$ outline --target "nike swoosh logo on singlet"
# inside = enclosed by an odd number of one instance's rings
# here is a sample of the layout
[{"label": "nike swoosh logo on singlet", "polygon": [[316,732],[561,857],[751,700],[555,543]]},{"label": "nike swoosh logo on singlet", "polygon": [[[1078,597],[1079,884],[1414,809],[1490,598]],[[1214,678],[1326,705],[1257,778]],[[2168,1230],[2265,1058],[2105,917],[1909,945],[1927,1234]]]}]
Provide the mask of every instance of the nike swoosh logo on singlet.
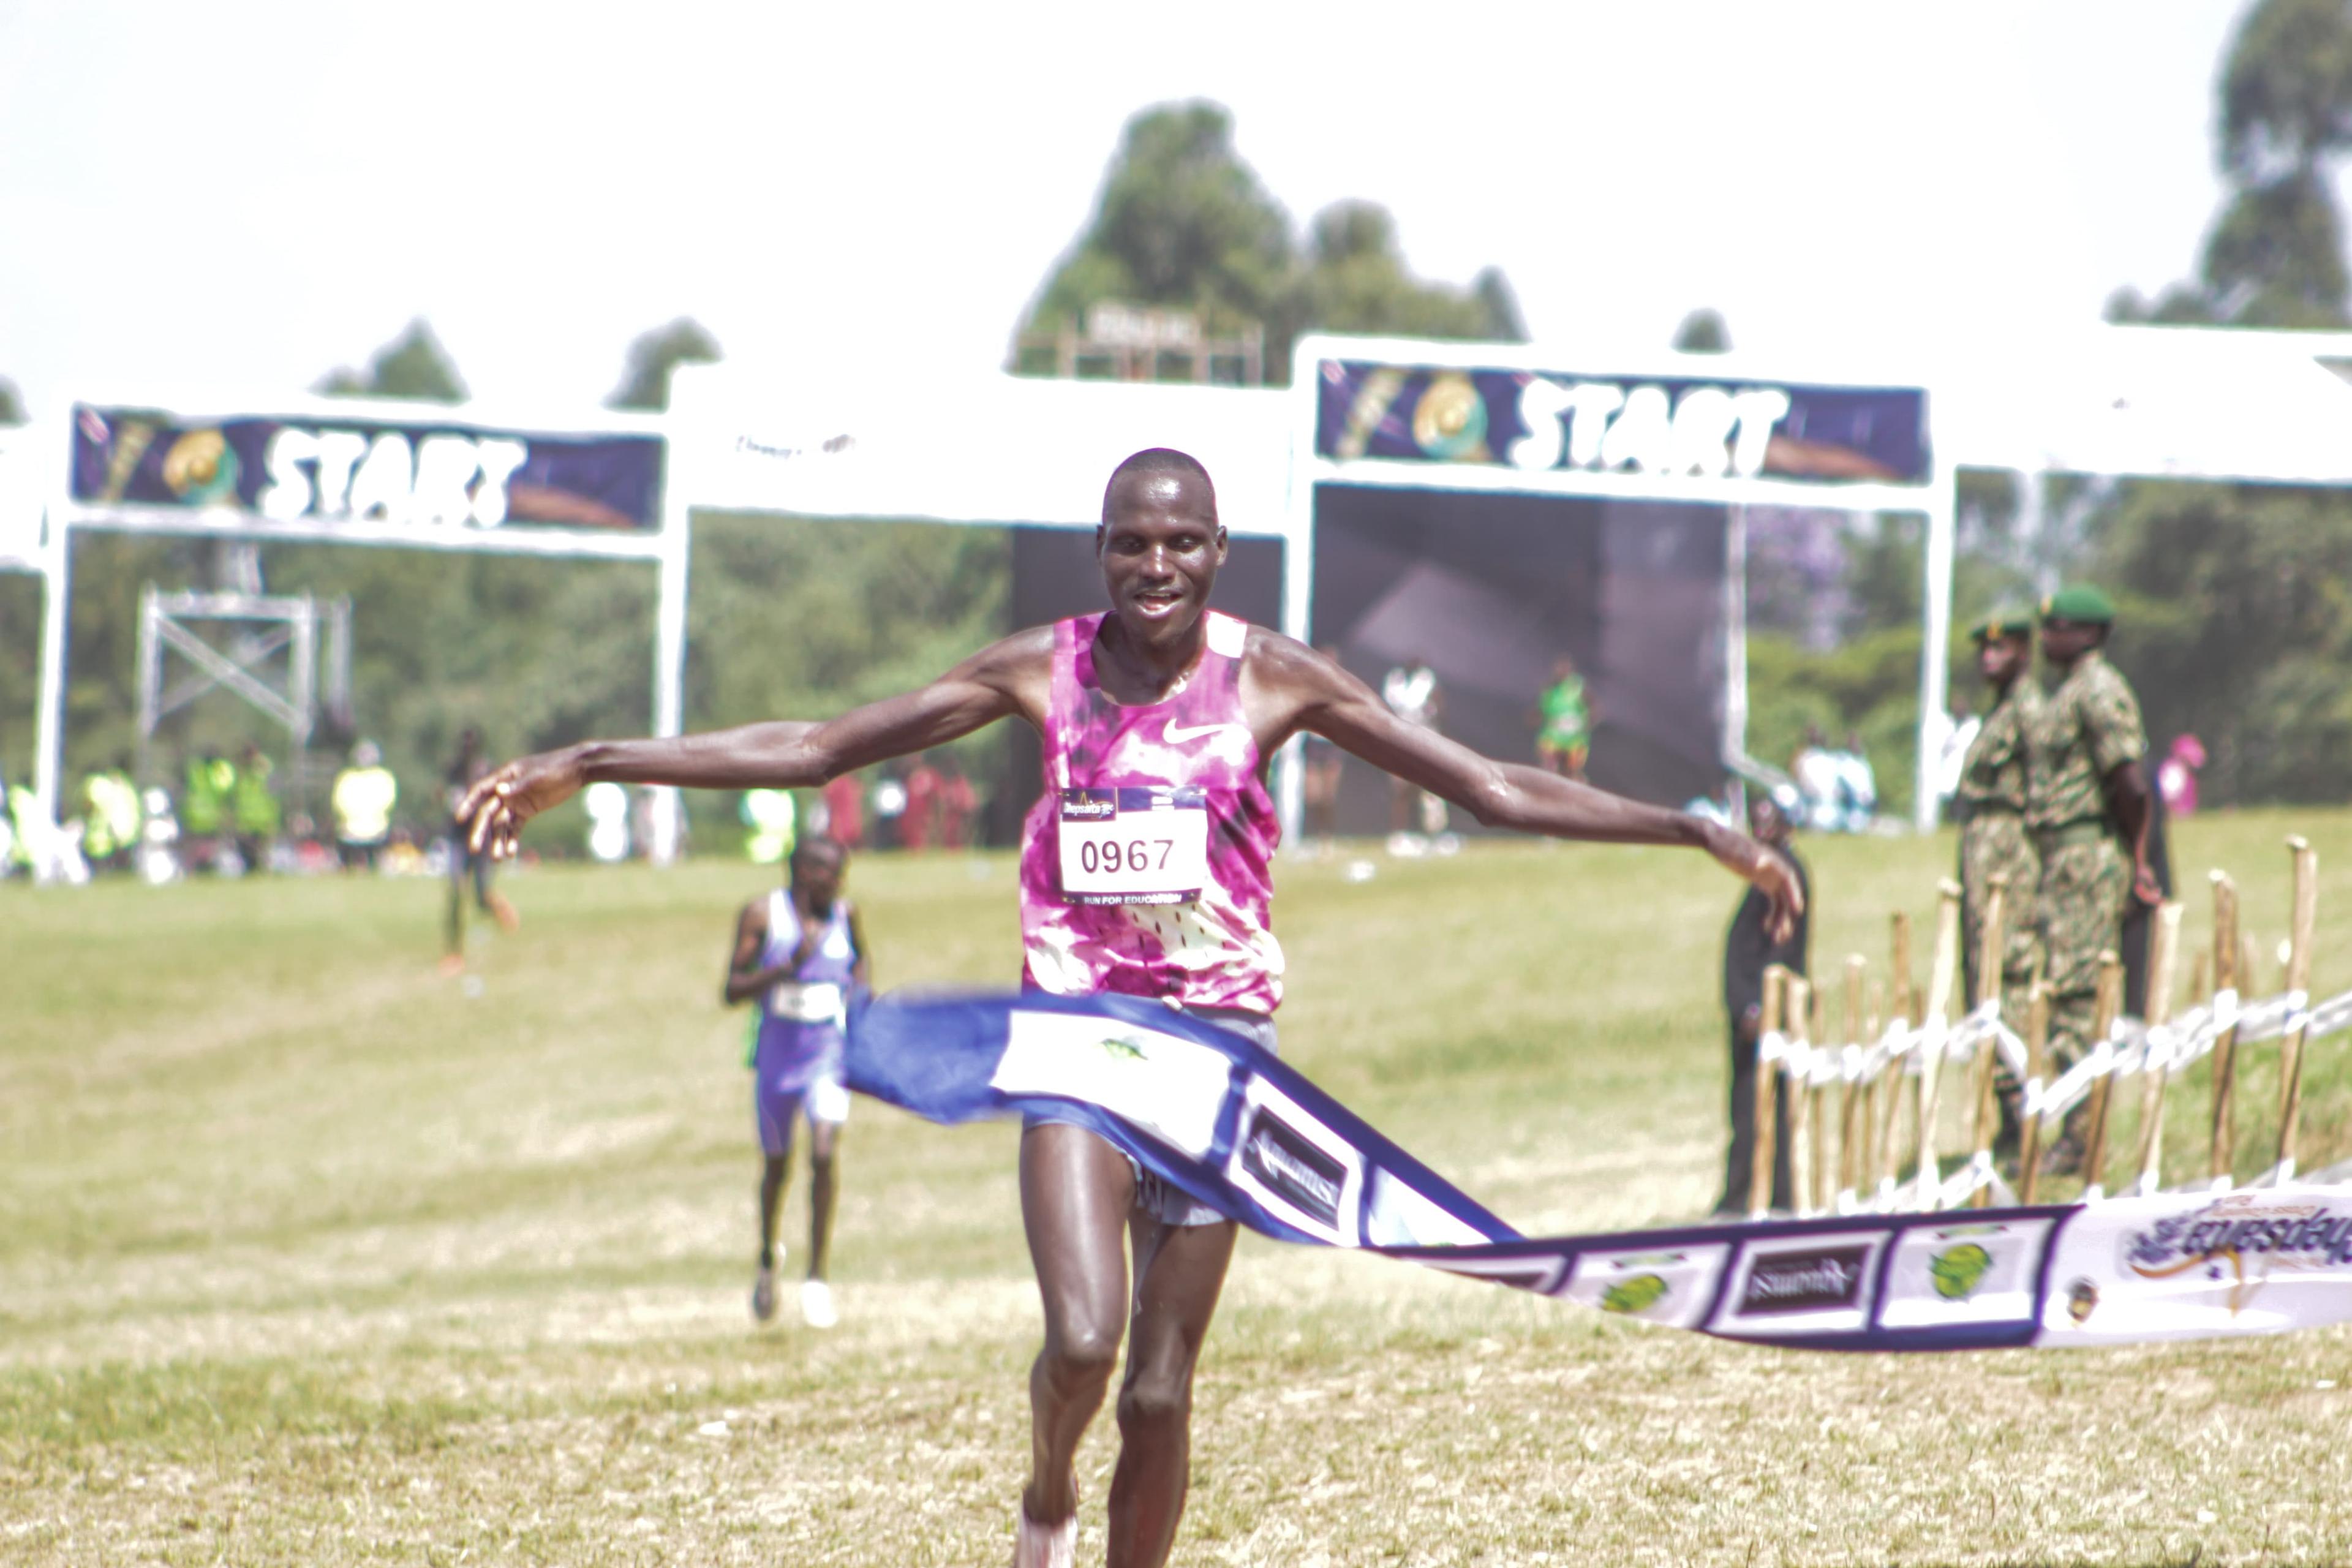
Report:
[{"label": "nike swoosh logo on singlet", "polygon": [[1181,726],[1171,721],[1164,725],[1163,735],[1165,742],[1171,745],[1181,745],[1208,736],[1224,732],[1241,731],[1243,727],[1231,721],[1189,726]]}]

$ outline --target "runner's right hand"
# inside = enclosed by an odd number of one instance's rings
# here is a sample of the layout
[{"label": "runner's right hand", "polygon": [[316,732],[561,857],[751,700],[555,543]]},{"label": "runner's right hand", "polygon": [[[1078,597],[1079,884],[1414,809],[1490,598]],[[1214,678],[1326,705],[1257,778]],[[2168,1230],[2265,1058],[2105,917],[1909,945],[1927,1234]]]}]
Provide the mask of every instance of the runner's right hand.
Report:
[{"label": "runner's right hand", "polygon": [[495,859],[511,858],[518,849],[520,829],[532,817],[571,797],[584,784],[584,768],[575,750],[568,749],[527,757],[505,764],[479,780],[468,790],[456,815],[465,826],[467,844],[477,853],[487,848]]}]

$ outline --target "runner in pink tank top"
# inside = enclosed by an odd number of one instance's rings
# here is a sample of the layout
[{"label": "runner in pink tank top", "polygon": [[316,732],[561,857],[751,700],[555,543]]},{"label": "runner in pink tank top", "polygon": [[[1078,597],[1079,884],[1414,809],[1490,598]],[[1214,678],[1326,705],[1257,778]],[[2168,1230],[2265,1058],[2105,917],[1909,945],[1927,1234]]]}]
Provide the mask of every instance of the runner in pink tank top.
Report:
[{"label": "runner in pink tank top", "polygon": [[[1269,1046],[1284,965],[1269,925],[1270,863],[1277,837],[1262,765],[1290,737],[1307,731],[1495,826],[1565,838],[1699,847],[1767,894],[1775,937],[1785,935],[1802,900],[1787,863],[1743,835],[1673,809],[1637,803],[1531,767],[1499,763],[1396,717],[1362,681],[1300,643],[1206,609],[1227,546],[1208,474],[1189,456],[1158,447],[1133,455],[1111,475],[1096,538],[1111,612],[1015,633],[924,688],[822,722],[777,721],[668,740],[588,742],[511,763],[474,787],[458,812],[476,846],[509,857],[524,822],[594,781],[724,788],[815,787],[844,773],[943,744],[1003,718],[1022,717],[1044,737],[1047,788],[1024,826],[1021,889],[1026,978],[1061,994],[1110,991],[1165,998]],[[1024,1219],[1045,1313],[1045,1344],[1032,1369],[1033,1468],[1017,1512],[1014,1559],[1024,1568],[1067,1568],[1076,1541],[1076,1451],[1108,1390],[1123,1333],[1132,1341],[1118,1394],[1120,1447],[1108,1495],[1109,1558],[1139,1568],[1165,1563],[1186,1498],[1192,1373],[1232,1254],[1235,1226],[1164,1206],[1118,1150],[1086,1128],[1045,1121],[1024,1130],[1019,1161]]]},{"label": "runner in pink tank top", "polygon": [[[1055,625],[1051,681],[1043,730],[1044,791],[1024,821],[1020,883],[1027,984],[1060,994],[1113,992],[1170,1000],[1189,1006],[1272,1014],[1280,1002],[1284,957],[1270,928],[1271,862],[1280,835],[1256,743],[1240,703],[1239,683],[1247,625],[1211,610],[1200,662],[1177,690],[1158,704],[1124,704],[1105,694],[1096,676],[1095,649],[1105,616],[1097,613]],[[1204,866],[1191,859],[1195,834],[1205,849]]]}]

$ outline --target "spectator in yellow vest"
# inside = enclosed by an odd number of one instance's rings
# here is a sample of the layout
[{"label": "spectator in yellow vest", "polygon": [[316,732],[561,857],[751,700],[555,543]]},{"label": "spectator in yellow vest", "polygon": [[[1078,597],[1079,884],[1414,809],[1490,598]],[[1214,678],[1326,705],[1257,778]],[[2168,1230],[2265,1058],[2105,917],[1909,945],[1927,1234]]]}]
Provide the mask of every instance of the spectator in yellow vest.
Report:
[{"label": "spectator in yellow vest", "polygon": [[339,773],[332,787],[331,806],[336,822],[339,855],[346,871],[362,867],[373,870],[390,836],[392,818],[398,796],[396,779],[381,763],[380,752],[372,742],[362,740],[352,750],[351,765]]}]

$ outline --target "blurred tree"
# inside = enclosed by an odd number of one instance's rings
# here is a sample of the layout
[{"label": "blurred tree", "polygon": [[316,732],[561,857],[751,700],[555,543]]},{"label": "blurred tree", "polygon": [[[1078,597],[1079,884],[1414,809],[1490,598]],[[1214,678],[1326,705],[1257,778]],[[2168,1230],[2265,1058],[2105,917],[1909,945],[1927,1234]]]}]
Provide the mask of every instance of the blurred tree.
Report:
[{"label": "blurred tree", "polygon": [[2109,320],[2308,329],[2339,328],[2352,322],[2342,226],[2336,201],[2332,164],[2352,146],[2352,6],[2340,0],[2260,0],[2246,14],[2223,62],[2219,87],[2217,163],[2231,189],[2205,241],[2198,278],[2147,301],[2133,289],[2119,290],[2107,304]]},{"label": "blurred tree", "polygon": [[1484,341],[1522,341],[1525,335],[1508,282],[1496,269],[1487,268],[1468,290],[1414,279],[1405,265],[1391,213],[1370,202],[1344,201],[1323,209],[1310,225],[1299,317],[1307,326],[1341,331]]},{"label": "blurred tree", "polygon": [[18,388],[11,379],[0,375],[0,426],[23,425],[26,419]]},{"label": "blurred tree", "polygon": [[1727,353],[1731,346],[1727,325],[1720,312],[1712,308],[1702,307],[1692,310],[1685,316],[1676,331],[1672,346],[1680,353]]},{"label": "blurred tree", "polygon": [[716,363],[723,357],[717,341],[697,321],[682,316],[665,325],[639,335],[629,346],[622,381],[606,400],[607,408],[659,411],[668,407],[672,375],[678,365]]},{"label": "blurred tree", "polygon": [[1304,247],[1294,237],[1290,218],[1234,148],[1232,118],[1221,105],[1195,101],[1145,110],[1128,123],[1108,172],[1092,221],[1047,279],[1023,320],[1022,334],[1045,334],[1081,324],[1088,307],[1108,300],[1191,310],[1210,335],[1227,336],[1254,324],[1264,327],[1266,379],[1286,381],[1292,339],[1313,328],[1519,342],[1526,336],[1516,298],[1502,273],[1488,268],[1466,289],[1419,281],[1406,268],[1390,215],[1371,203],[1340,202],[1316,217]]},{"label": "blurred tree", "polygon": [[1232,117],[1216,104],[1197,101],[1144,110],[1129,122],[1105,177],[1093,220],[1046,280],[1028,315],[1025,330],[1041,331],[1080,323],[1088,306],[1108,299],[1187,308],[1201,313],[1204,329],[1219,333],[1260,321],[1272,332],[1284,313],[1296,257],[1286,216],[1233,148]]},{"label": "blurred tree", "polygon": [[2180,732],[2196,732],[2209,749],[2206,795],[2216,802],[2340,800],[2352,769],[2352,512],[2341,492],[2268,486],[2135,481],[2122,486],[2096,540],[2095,571],[2119,600],[2115,658],[2138,687],[2152,742],[2160,747]]},{"label": "blurred tree", "polygon": [[314,388],[328,396],[373,396],[456,404],[466,400],[468,392],[429,324],[421,318],[412,321],[401,334],[374,353],[364,374],[346,367],[330,372]]}]

